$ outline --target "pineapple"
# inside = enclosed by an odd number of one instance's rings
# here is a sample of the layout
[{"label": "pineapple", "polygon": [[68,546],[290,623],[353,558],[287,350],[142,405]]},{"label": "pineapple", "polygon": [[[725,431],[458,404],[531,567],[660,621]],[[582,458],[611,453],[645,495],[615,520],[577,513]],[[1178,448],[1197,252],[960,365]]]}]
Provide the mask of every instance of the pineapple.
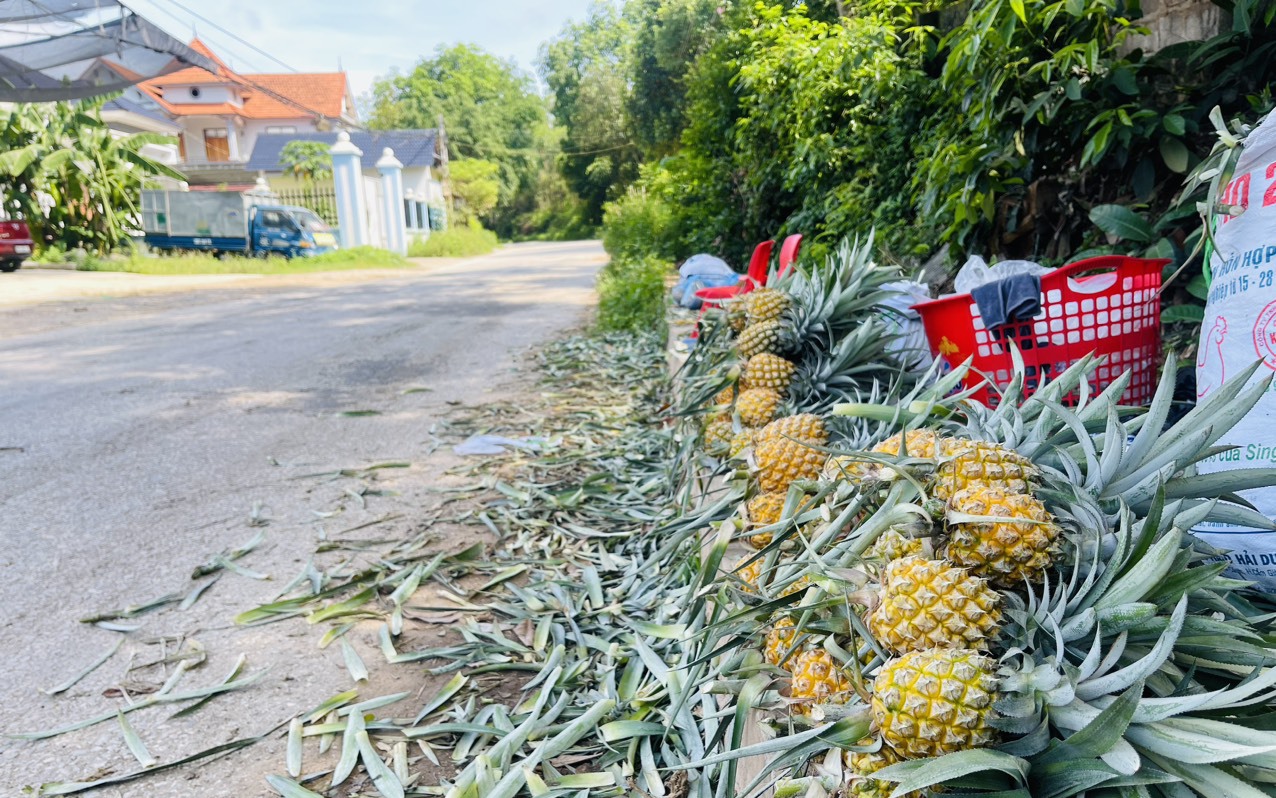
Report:
[{"label": "pineapple", "polygon": [[813,414],[799,414],[778,419],[764,426],[760,432],[758,438],[759,442],[776,439],[792,439],[822,446],[828,441],[828,434],[823,421],[820,417]]},{"label": "pineapple", "polygon": [[[1018,587],[1025,581],[1037,583],[1054,560],[1059,529],[1041,501],[1030,495],[1011,493],[1003,489],[976,486],[959,492],[951,498],[947,530],[948,540],[941,553],[947,560],[989,580],[999,587]],[[996,517],[997,521],[973,520],[967,516]]]},{"label": "pineapple", "polygon": [[932,459],[947,455],[964,442],[954,438],[944,437],[929,429],[916,429],[894,435],[873,447],[872,452],[913,458]]},{"label": "pineapple", "polygon": [[936,471],[931,491],[934,497],[947,502],[958,492],[977,486],[1000,488],[1009,493],[1029,493],[1033,483],[1039,478],[1039,472],[1029,459],[1012,450],[996,444],[979,441],[965,442],[950,453],[954,456],[940,464]]},{"label": "pineapple", "polygon": [[[782,519],[787,493],[777,491],[757,494],[746,505],[746,513],[750,528],[766,527],[776,524]],[[750,536],[747,542],[756,549],[763,549],[772,542],[774,536],[770,533],[763,533]],[[804,497],[798,502],[795,512],[801,512],[808,503]]]},{"label": "pineapple", "polygon": [[703,439],[705,451],[711,454],[715,454],[725,452],[734,434],[734,428],[731,421],[723,419],[715,419],[709,421],[705,426]]},{"label": "pineapple", "polygon": [[781,290],[774,288],[760,288],[746,295],[745,304],[748,324],[777,320],[781,318],[789,307],[792,301],[788,294]]},{"label": "pineapple", "polygon": [[895,529],[888,529],[876,539],[866,555],[866,559],[874,560],[887,563],[909,556],[919,556],[928,557],[932,548],[929,539],[920,539],[907,536]]},{"label": "pineapple", "polygon": [[[766,527],[777,523],[781,520],[786,494],[781,492],[760,493],[749,500],[746,506],[746,512],[750,528]],[[751,535],[748,539],[748,543],[756,549],[763,549],[773,541],[773,535],[769,533]]]},{"label": "pineapple", "polygon": [[761,557],[749,562],[746,566],[744,558],[731,570],[733,574],[748,585],[755,591],[758,587],[763,569],[763,561]]},{"label": "pineapple", "polygon": [[874,464],[854,455],[830,455],[821,471],[820,478],[829,481],[845,481],[855,484],[860,484],[877,470]]},{"label": "pineapple", "polygon": [[738,397],[736,407],[743,425],[750,427],[762,427],[774,419],[782,397],[777,391],[767,388],[754,387],[744,391]]},{"label": "pineapple", "polygon": [[[843,794],[848,798],[890,798],[897,783],[871,778],[872,774],[886,767],[906,760],[891,748],[882,743],[877,751],[867,752],[843,751],[844,770],[846,774],[846,790]],[[869,746],[879,742],[873,738],[863,738],[856,744],[860,746]],[[907,793],[901,798],[923,798],[923,794],[915,791]]]},{"label": "pineapple", "polygon": [[803,414],[777,420],[765,426],[758,437],[754,452],[758,467],[758,480],[763,492],[784,491],[797,479],[818,479],[825,463],[826,455],[814,447],[822,447],[827,443],[828,435],[822,420],[817,415]]},{"label": "pineapple", "polygon": [[938,647],[985,649],[997,634],[1001,616],[999,608],[1000,595],[986,585],[984,580],[970,575],[964,570],[946,563],[913,556],[895,560],[886,566],[882,579],[882,602],[867,619],[874,638],[891,652],[900,653]]},{"label": "pineapple", "polygon": [[767,353],[779,353],[782,347],[783,322],[773,320],[748,325],[741,332],[736,341],[736,348],[741,358],[748,359],[758,354]]},{"label": "pineapple", "polygon": [[804,651],[792,658],[790,670],[792,674],[790,694],[797,712],[804,714],[809,711],[812,705],[822,703],[846,703],[851,696],[851,683],[829,652],[822,648],[813,648]]},{"label": "pineapple", "polygon": [[744,427],[731,438],[728,449],[729,457],[735,458],[741,455],[745,450],[753,445],[756,436],[758,432],[758,428],[750,427]]},{"label": "pineapple", "polygon": [[796,365],[787,359],[771,353],[763,353],[752,356],[746,363],[744,372],[751,386],[759,388],[770,388],[782,394],[787,390],[792,379]]},{"label": "pineapple", "polygon": [[722,407],[728,406],[736,401],[737,390],[735,386],[729,386],[719,391],[714,397],[712,401],[712,405]]},{"label": "pineapple", "polygon": [[760,487],[765,491],[783,491],[796,481],[804,479],[813,480],[819,477],[825,458],[822,453],[812,448],[812,444],[782,439],[770,439],[756,445],[755,455],[759,468],[758,478]]},{"label": "pineapple", "polygon": [[945,649],[914,651],[888,661],[878,670],[873,686],[872,711],[885,742],[898,754],[907,759],[930,757],[988,745],[996,736],[991,721],[996,717],[992,706],[999,688],[992,659],[971,649]]},{"label": "pineapple", "polygon": [[774,666],[787,668],[790,663],[794,662],[796,655],[785,659],[785,655],[792,647],[797,632],[794,621],[787,617],[782,617],[774,622],[765,639],[763,647],[763,657],[766,662]]}]

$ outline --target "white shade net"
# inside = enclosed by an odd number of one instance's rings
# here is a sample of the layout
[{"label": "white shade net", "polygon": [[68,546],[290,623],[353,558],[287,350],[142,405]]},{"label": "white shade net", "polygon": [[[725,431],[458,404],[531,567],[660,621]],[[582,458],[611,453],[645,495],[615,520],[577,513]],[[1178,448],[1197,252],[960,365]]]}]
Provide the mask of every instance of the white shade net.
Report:
[{"label": "white shade net", "polygon": [[[115,0],[0,0],[0,101],[27,102],[68,100],[107,93],[188,66],[197,66],[216,72],[216,65]],[[124,68],[107,82],[87,80],[87,73],[100,57]]]}]

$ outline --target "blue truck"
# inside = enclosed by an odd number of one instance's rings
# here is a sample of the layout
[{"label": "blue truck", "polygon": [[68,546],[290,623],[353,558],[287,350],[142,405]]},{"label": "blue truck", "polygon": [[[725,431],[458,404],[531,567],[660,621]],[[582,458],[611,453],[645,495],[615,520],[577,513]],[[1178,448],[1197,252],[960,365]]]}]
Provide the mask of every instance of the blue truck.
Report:
[{"label": "blue truck", "polygon": [[217,254],[234,254],[262,256],[307,257],[337,249],[337,242],[330,228],[312,211],[299,207],[270,204],[268,199],[227,191],[187,191],[147,190],[142,192],[142,212],[144,240],[151,249],[158,251],[202,251]]}]

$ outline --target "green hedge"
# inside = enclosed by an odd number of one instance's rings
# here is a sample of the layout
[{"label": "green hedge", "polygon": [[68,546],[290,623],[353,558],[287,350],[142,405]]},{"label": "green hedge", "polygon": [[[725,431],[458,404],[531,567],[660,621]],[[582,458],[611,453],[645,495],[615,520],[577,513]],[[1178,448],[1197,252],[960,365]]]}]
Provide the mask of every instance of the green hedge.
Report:
[{"label": "green hedge", "polygon": [[649,256],[636,258],[614,258],[601,272],[598,279],[599,306],[598,327],[603,331],[658,332],[664,331],[665,303],[665,280],[669,262]]},{"label": "green hedge", "polygon": [[409,257],[471,257],[486,254],[494,250],[498,245],[498,239],[495,233],[486,229],[457,226],[442,232],[433,232],[426,241],[414,241],[409,248]]}]

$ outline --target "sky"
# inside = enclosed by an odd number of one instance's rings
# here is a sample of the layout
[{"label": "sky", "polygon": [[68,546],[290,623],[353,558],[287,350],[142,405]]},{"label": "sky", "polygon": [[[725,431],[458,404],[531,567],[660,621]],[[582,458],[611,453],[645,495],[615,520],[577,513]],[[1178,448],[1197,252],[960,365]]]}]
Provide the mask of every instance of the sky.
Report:
[{"label": "sky", "polygon": [[287,70],[184,10],[189,9],[301,72],[337,71],[339,64],[348,74],[356,98],[369,90],[374,80],[396,68],[406,73],[421,57],[431,55],[440,44],[472,43],[499,57],[514,59],[520,67],[533,75],[539,45],[556,35],[569,20],[583,20],[591,0],[362,0],[125,0],[125,4],[185,42],[195,33],[234,69],[243,72],[274,72]]}]

